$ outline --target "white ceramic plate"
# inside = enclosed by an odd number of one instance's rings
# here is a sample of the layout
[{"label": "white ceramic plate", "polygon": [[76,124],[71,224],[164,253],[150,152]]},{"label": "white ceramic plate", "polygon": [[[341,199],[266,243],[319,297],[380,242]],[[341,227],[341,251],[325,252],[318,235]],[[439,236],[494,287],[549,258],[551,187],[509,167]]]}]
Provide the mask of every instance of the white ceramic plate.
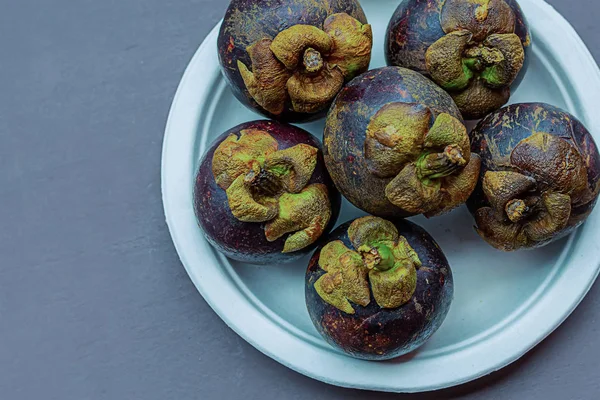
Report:
[{"label": "white ceramic plate", "polygon": [[[428,220],[419,217],[413,219],[431,233],[445,251],[455,275],[455,298],[448,316],[443,325],[426,345],[413,354],[389,362],[369,362],[352,359],[329,347],[321,338],[310,321],[304,302],[304,277],[307,259],[292,265],[258,267],[230,261],[216,252],[208,245],[196,223],[192,205],[193,178],[201,155],[214,137],[241,122],[263,118],[237,103],[220,74],[216,48],[218,27],[214,28],[198,50],[187,69],[174,99],[165,134],[162,165],[162,188],[166,218],[178,253],[193,282],[209,304],[230,327],[259,350],[281,363],[305,375],[339,386],[395,392],[413,392],[440,389],[469,381],[499,369],[518,359],[558,327],[580,302],[596,278],[600,267],[597,236],[600,228],[600,212],[594,212],[586,224],[570,237],[539,250],[505,254],[491,249],[474,233],[472,219],[464,207],[445,216]],[[576,32],[553,8],[541,0],[520,0],[530,23],[534,40],[532,61],[524,82],[512,98],[512,102],[539,101],[551,103],[570,111],[593,130],[600,126],[600,71]],[[361,0],[369,21],[373,25],[375,41],[372,68],[385,65],[383,53],[384,31],[399,0]],[[363,214],[345,202],[339,223]],[[323,121],[302,126],[321,138]]]}]

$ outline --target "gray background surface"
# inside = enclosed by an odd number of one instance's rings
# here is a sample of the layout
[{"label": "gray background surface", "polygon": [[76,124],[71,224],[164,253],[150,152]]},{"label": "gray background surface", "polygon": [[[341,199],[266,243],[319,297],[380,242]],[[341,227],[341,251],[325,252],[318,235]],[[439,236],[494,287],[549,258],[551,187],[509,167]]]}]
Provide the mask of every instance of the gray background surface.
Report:
[{"label": "gray background surface", "polygon": [[[306,378],[276,363],[247,344],[225,325],[198,294],[180,263],[165,225],[160,194],[160,160],[163,131],[169,107],[181,75],[198,45],[226,10],[226,0],[2,0],[0,12],[0,400],[32,399],[57,400],[112,399],[320,399],[391,398],[596,399],[600,391],[600,287],[598,283],[571,317],[543,343],[514,365],[467,385],[429,395],[407,396],[368,393],[332,387]],[[596,0],[549,0],[574,25],[597,59],[600,55],[600,6]]]}]

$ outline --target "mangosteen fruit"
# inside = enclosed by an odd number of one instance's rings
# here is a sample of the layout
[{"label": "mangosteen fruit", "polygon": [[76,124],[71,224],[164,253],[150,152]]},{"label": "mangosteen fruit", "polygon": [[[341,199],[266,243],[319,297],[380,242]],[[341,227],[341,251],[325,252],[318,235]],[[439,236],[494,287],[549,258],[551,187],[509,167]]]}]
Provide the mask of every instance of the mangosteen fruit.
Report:
[{"label": "mangosteen fruit", "polygon": [[305,293],[307,306],[312,322],[328,343],[354,357],[369,360],[386,360],[409,353],[425,343],[441,325],[447,314],[453,298],[453,279],[450,267],[442,251],[432,237],[420,227],[408,221],[398,220],[393,222],[368,215],[342,225],[332,232],[325,245],[319,248],[310,260],[305,281]]},{"label": "mangosteen fruit", "polygon": [[547,104],[537,103],[507,105],[481,121],[472,132],[472,150],[480,154],[482,162],[479,184],[467,204],[476,221],[476,229],[480,236],[495,248],[506,251],[540,247],[563,237],[571,232],[589,216],[597,200],[600,189],[600,156],[596,145],[590,133],[579,120],[569,113]]},{"label": "mangosteen fruit", "polygon": [[516,90],[527,70],[531,41],[528,25],[521,9],[516,0],[404,0],[397,8],[389,24],[386,36],[386,57],[388,64],[409,68],[426,75],[451,94],[466,120],[479,119],[507,103],[512,91]]},{"label": "mangosteen fruit", "polygon": [[237,126],[222,134],[216,139],[202,158],[195,182],[194,195],[195,213],[208,241],[221,252],[232,259],[256,264],[281,263],[295,260],[313,250],[318,239],[333,228],[338,217],[341,199],[326,170],[319,141],[309,133],[299,128],[272,121],[252,121]]},{"label": "mangosteen fruit", "polygon": [[383,217],[405,217],[420,214],[432,216],[446,212],[465,202],[476,185],[480,164],[479,157],[471,152],[468,134],[458,109],[450,96],[426,77],[414,71],[398,67],[386,67],[370,71],[356,78],[342,89],[331,108],[327,118],[324,134],[325,163],[338,189],[351,203],[370,214]]},{"label": "mangosteen fruit", "polygon": [[232,0],[223,21],[218,39],[218,52],[223,74],[233,90],[234,95],[245,105],[270,118],[287,122],[306,122],[323,117],[335,96],[346,82],[368,69],[371,57],[372,41],[372,31],[358,0]]}]

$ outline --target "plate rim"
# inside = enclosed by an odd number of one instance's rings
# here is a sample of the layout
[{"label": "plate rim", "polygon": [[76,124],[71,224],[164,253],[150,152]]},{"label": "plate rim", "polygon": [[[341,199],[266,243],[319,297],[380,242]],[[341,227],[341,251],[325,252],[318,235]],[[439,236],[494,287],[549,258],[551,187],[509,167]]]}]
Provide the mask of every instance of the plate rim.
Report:
[{"label": "plate rim", "polygon": [[[202,104],[202,93],[208,93],[220,75],[220,71],[203,71],[202,79],[205,83],[202,90],[191,90],[189,82],[199,74],[197,67],[202,59],[209,59],[214,62],[217,58],[216,50],[208,48],[216,44],[220,21],[204,39],[189,63],[179,84],[170,109],[164,135],[161,165],[161,184],[164,212],[171,237],[181,261],[196,288],[210,306],[229,327],[254,347],[266,355],[293,370],[315,379],[342,387],[393,392],[419,392],[435,390],[454,386],[474,380],[504,367],[517,360],[542,341],[564,322],[590,290],[600,271],[599,246],[593,247],[596,262],[578,269],[579,278],[586,282],[577,293],[560,293],[566,296],[570,294],[570,302],[559,315],[554,315],[542,333],[535,334],[535,340],[525,340],[529,344],[519,346],[519,350],[499,362],[480,365],[463,366],[460,373],[454,372],[455,376],[446,378],[443,382],[397,386],[393,382],[385,385],[358,379],[351,380],[313,372],[323,360],[317,356],[321,350],[313,348],[314,344],[306,343],[294,337],[281,336],[281,328],[266,316],[258,312],[250,302],[238,301],[224,304],[221,299],[236,295],[236,285],[225,289],[215,283],[227,284],[229,279],[224,268],[218,266],[211,271],[210,285],[205,282],[206,276],[190,265],[190,252],[185,243],[196,242],[189,239],[198,235],[187,236],[191,229],[199,230],[192,212],[190,221],[191,198],[186,200],[176,199],[171,187],[190,187],[192,182],[182,178],[181,173],[173,170],[171,160],[177,157],[181,169],[193,170],[195,150],[184,158],[177,147],[185,149],[182,132],[193,137],[202,123],[198,98]],[[573,89],[581,99],[584,113],[577,116],[591,126],[600,126],[600,116],[596,117],[585,105],[591,102],[600,105],[600,95],[594,97],[589,89],[584,90],[592,78],[600,89],[600,70],[591,54],[572,26],[549,4],[542,0],[521,0],[520,3],[538,7],[550,16],[554,27],[563,39],[571,42],[564,51],[578,55],[578,63],[574,62],[572,57],[565,57],[559,61],[566,67],[586,69],[586,80],[580,79]],[[347,372],[348,368],[367,367],[380,375],[389,364],[356,360],[331,352],[338,358],[329,369],[335,373],[337,367]],[[590,219],[575,235],[589,238],[600,229],[598,218]],[[205,242],[195,244],[193,258],[209,251],[228,265],[227,259],[216,252]],[[250,315],[263,321],[261,331],[235,318],[235,314],[244,315],[247,321]],[[548,298],[533,305],[529,313],[537,314],[540,319],[549,319],[544,311]],[[297,362],[287,348],[292,345],[302,352],[302,363]],[[573,247],[570,251],[595,244],[572,239]],[[474,349],[464,349],[465,357],[473,357]],[[273,334],[278,336],[279,343],[264,338]],[[512,325],[502,335],[516,334],[507,331],[514,330],[516,324]],[[219,295],[212,293],[211,285],[219,287]],[[311,364],[310,355],[317,355]],[[251,324],[261,325],[254,319]],[[499,347],[507,344],[497,343]]]}]

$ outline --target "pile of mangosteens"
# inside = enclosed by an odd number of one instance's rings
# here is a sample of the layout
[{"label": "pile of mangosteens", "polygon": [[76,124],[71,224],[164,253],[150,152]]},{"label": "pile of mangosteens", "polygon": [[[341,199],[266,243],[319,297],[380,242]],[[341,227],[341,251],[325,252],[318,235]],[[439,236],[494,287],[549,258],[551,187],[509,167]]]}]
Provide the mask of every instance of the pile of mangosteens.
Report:
[{"label": "pile of mangosteens", "polygon": [[[403,218],[422,214],[433,218],[466,203],[474,218],[476,232],[493,247],[506,251],[541,247],[564,236],[583,223],[595,205],[600,188],[600,155],[591,134],[573,115],[545,103],[505,105],[525,74],[532,44],[527,22],[516,0],[403,0],[392,17],[386,33],[386,67],[369,71],[373,34],[358,0],[231,0],[218,37],[218,52],[223,74],[240,102],[269,118],[236,126],[219,136],[202,158],[195,183],[194,204],[198,221],[212,246],[230,258],[256,264],[285,263],[312,253],[305,279],[306,304],[312,322],[327,342],[352,356],[370,360],[390,359],[413,351],[431,337],[445,319],[453,297],[452,271],[441,249],[426,231]],[[342,194],[354,205],[370,215],[336,226]],[[308,122],[326,116],[323,143],[306,131],[286,123]],[[463,121],[479,119],[479,124],[469,133]]]}]

